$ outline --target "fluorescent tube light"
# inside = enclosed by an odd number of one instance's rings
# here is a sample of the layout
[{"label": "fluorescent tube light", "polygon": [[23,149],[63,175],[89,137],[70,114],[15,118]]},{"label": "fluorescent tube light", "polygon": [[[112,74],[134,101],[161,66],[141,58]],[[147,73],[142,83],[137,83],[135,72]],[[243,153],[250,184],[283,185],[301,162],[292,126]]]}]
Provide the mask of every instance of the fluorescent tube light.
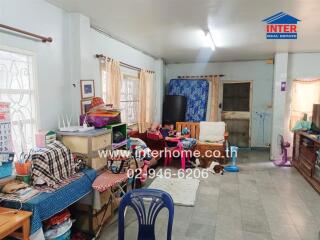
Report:
[{"label": "fluorescent tube light", "polygon": [[213,51],[215,51],[216,47],[213,39],[212,33],[210,31],[206,31],[205,33],[206,41],[208,45],[211,49]]}]

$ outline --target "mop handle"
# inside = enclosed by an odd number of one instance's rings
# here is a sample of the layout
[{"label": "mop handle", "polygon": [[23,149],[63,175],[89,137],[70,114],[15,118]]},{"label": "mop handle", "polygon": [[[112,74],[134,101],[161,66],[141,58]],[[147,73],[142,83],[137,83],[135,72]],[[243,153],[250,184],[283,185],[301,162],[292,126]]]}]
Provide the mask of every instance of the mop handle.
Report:
[{"label": "mop handle", "polygon": [[231,146],[230,150],[231,149],[232,163],[232,165],[235,166],[236,164],[237,147],[235,147]]}]

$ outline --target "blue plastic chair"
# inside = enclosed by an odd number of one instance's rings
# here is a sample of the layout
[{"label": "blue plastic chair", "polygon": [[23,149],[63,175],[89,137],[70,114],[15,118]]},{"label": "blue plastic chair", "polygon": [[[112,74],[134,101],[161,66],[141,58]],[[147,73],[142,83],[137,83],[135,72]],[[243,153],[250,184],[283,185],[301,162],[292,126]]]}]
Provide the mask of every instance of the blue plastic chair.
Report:
[{"label": "blue plastic chair", "polygon": [[[138,236],[137,240],[155,240],[155,224],[158,214],[162,208],[167,208],[169,213],[167,233],[167,240],[171,240],[172,229],[174,213],[174,206],[173,201],[170,195],[166,192],[160,190],[154,189],[137,189],[129,192],[124,195],[120,203],[119,209],[118,226],[118,240],[124,240],[124,227],[125,209],[129,206],[133,208],[138,218],[139,226]],[[144,203],[144,198],[150,200],[150,205],[147,210]]]}]

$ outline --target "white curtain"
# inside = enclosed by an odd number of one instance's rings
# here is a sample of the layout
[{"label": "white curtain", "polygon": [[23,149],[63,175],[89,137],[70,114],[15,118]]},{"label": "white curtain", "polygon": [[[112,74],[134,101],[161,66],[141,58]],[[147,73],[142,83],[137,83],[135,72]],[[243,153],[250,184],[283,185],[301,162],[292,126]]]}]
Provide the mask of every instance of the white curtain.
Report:
[{"label": "white curtain", "polygon": [[153,101],[154,97],[153,93],[154,77],[155,77],[154,73],[149,71],[142,70],[140,71],[139,80],[139,91],[138,116],[138,120],[139,132],[142,133],[146,131],[151,124],[153,120]]},{"label": "white curtain", "polygon": [[309,121],[312,115],[313,104],[320,104],[320,79],[316,80],[294,80],[293,82],[291,96],[290,121],[290,129],[293,128],[297,121],[302,120],[306,113]]}]

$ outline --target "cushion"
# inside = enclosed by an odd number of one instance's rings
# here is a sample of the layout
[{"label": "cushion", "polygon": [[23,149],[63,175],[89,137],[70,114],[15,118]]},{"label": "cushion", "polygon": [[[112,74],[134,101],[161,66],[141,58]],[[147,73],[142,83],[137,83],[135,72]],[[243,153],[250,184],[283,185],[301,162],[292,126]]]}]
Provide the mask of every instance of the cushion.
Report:
[{"label": "cushion", "polygon": [[107,171],[99,175],[95,180],[92,185],[92,187],[96,190],[100,192],[103,192],[114,187],[118,184],[120,184],[128,179],[128,177],[127,173],[112,174],[114,173]]},{"label": "cushion", "polygon": [[225,126],[225,122],[209,122],[204,121],[200,122],[200,129],[199,140],[203,142],[223,142],[224,140]]}]

